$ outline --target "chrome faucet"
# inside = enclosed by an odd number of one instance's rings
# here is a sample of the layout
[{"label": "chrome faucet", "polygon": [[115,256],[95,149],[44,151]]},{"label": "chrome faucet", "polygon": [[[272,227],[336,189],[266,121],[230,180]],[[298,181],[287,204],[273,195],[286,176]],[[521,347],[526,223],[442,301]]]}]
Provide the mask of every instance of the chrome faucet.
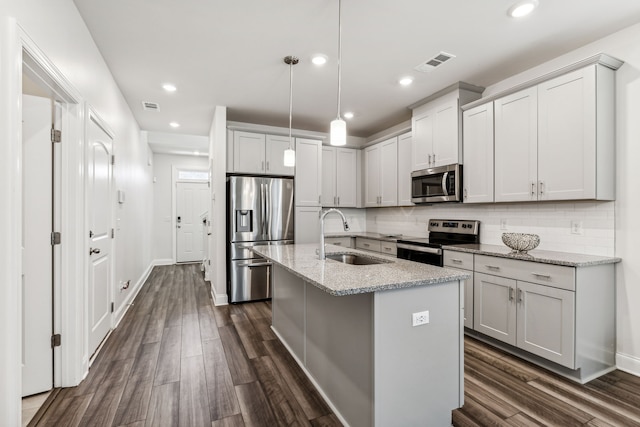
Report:
[{"label": "chrome faucet", "polygon": [[343,227],[345,231],[349,231],[349,226],[347,221],[344,215],[340,210],[333,208],[326,210],[321,216],[320,223],[320,247],[318,253],[320,261],[326,259],[325,252],[325,248],[324,225],[324,219],[329,213],[334,212],[340,215],[343,221]]}]

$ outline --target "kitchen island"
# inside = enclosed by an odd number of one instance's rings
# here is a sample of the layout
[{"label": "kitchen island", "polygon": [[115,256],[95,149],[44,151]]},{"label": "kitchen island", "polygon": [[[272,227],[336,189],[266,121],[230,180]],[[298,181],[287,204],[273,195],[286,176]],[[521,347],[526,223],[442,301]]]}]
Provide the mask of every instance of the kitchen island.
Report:
[{"label": "kitchen island", "polygon": [[[365,252],[327,245],[327,255],[346,252],[377,259],[383,263],[371,265],[351,265],[329,259],[321,261],[316,254],[317,244],[261,246],[252,248],[255,252],[273,262],[272,328],[294,357],[344,424],[355,427],[400,425],[405,426],[451,426],[451,411],[461,406],[463,401],[463,302],[462,281],[470,277],[466,273]],[[425,324],[412,326],[416,312]]]}]

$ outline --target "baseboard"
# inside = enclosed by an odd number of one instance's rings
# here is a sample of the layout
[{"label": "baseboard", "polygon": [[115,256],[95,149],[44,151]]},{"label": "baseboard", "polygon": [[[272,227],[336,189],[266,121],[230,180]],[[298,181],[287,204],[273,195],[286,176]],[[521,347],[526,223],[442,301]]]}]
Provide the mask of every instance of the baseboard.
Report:
[{"label": "baseboard", "polygon": [[616,353],[616,364],[618,369],[636,376],[640,376],[640,358],[638,357],[625,354],[621,353]]},{"label": "baseboard", "polygon": [[115,318],[116,320],[114,324],[113,329],[117,328],[124,315],[139,292],[141,290],[142,286],[148,278],[153,268],[157,265],[167,265],[165,264],[159,264],[156,262],[163,262],[167,260],[153,260],[149,265],[142,275],[134,285],[129,294],[118,308],[115,313]]},{"label": "baseboard", "polygon": [[173,259],[156,259],[151,262],[152,266],[168,265],[172,265],[176,263],[175,262]]},{"label": "baseboard", "polygon": [[212,283],[211,290],[211,295],[215,306],[219,306],[228,305],[228,296],[225,292],[225,294],[219,294],[215,293],[214,287]]}]

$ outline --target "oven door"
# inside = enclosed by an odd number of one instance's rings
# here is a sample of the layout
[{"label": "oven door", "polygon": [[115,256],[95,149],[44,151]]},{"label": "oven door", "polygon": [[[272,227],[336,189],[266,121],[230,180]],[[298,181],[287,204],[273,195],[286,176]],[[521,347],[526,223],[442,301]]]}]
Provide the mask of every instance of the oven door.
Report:
[{"label": "oven door", "polygon": [[397,243],[397,258],[399,258],[411,261],[443,267],[443,258],[442,249],[438,248],[425,247],[421,246],[416,246],[403,243]]},{"label": "oven door", "polygon": [[460,201],[460,187],[462,182],[461,177],[461,165],[454,164],[446,166],[427,169],[412,172],[411,177],[412,182],[411,186],[412,198],[412,203],[427,203]]}]

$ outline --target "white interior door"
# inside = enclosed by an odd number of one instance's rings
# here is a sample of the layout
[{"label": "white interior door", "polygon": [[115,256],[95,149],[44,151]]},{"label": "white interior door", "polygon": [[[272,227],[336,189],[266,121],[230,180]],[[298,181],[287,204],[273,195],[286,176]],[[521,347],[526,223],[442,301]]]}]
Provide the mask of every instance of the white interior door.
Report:
[{"label": "white interior door", "polygon": [[111,242],[112,234],[111,186],[112,168],[111,162],[112,138],[91,116],[88,127],[87,136],[87,198],[89,249],[88,307],[89,333],[89,355],[93,354],[111,328],[112,255],[112,246]]},{"label": "white interior door", "polygon": [[204,234],[205,228],[203,221],[206,217],[208,213],[208,206],[209,194],[207,182],[177,182],[176,205],[176,262],[191,262],[202,261],[204,258]]},{"label": "white interior door", "polygon": [[53,229],[53,152],[50,134],[52,123],[52,101],[48,98],[27,95],[23,95],[23,226],[22,235],[23,277],[22,320],[23,324],[22,373],[22,395],[26,396],[51,390],[53,382],[53,354],[51,344],[51,336],[53,332],[53,256],[51,241],[51,233]]}]

